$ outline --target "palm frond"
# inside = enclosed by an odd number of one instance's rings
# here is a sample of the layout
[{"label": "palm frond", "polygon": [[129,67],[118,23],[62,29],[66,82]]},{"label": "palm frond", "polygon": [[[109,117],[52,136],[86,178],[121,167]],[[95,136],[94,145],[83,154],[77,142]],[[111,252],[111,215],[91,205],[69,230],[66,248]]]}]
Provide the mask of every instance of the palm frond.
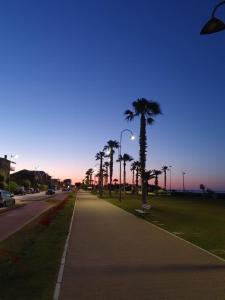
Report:
[{"label": "palm frond", "polygon": [[133,120],[135,115],[134,112],[130,111],[132,110],[127,110],[124,112],[125,118],[126,120],[131,121]]},{"label": "palm frond", "polygon": [[152,125],[154,123],[154,119],[152,117],[148,117],[146,120],[146,121],[148,125]]}]

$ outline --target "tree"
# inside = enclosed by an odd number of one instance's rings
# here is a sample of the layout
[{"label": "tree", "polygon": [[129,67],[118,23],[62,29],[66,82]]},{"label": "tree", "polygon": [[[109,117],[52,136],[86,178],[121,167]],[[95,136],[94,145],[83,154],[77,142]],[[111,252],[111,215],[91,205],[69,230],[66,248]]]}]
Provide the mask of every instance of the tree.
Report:
[{"label": "tree", "polygon": [[153,173],[155,180],[155,188],[157,192],[158,182],[158,176],[162,174],[163,173],[159,170],[154,169],[153,172]]},{"label": "tree", "polygon": [[164,166],[163,165],[162,170],[164,173],[164,188],[166,191],[167,181],[167,171],[169,170],[168,166]]},{"label": "tree", "polygon": [[147,192],[148,190],[148,181],[154,178],[155,178],[154,172],[151,170],[149,170],[145,172],[145,174],[147,185]]},{"label": "tree", "polygon": [[25,179],[22,181],[22,185],[26,188],[24,189],[29,189],[31,185],[31,181],[29,179]]},{"label": "tree", "polygon": [[95,160],[100,160],[100,167],[99,182],[99,189],[100,197],[102,197],[103,191],[103,159],[105,155],[104,151],[101,151],[97,153],[95,157],[97,159]]},{"label": "tree", "polygon": [[140,117],[140,126],[139,143],[140,171],[141,175],[141,179],[142,197],[141,196],[142,205],[145,205],[147,201],[147,197],[146,186],[147,185],[145,175],[146,160],[147,144],[146,129],[146,125],[152,125],[154,121],[154,117],[160,114],[161,114],[161,110],[160,105],[156,102],[150,100],[150,101],[144,98],[140,98],[133,102],[132,104],[134,111],[128,110],[125,111],[125,116],[126,120],[131,121],[136,117]]},{"label": "tree", "polygon": [[135,173],[135,180],[136,192],[138,195],[138,180],[140,173],[140,162],[138,161],[133,161],[131,165],[131,170],[133,173],[133,185],[134,183],[134,171]]},{"label": "tree", "polygon": [[109,140],[103,150],[108,150],[109,152],[108,156],[109,156],[110,161],[109,164],[110,162],[109,171],[109,176],[110,180],[109,185],[109,193],[111,197],[112,184],[113,172],[113,159],[114,153],[115,151],[113,150],[119,148],[119,142],[115,140]]},{"label": "tree", "polygon": [[1,170],[0,173],[0,187],[1,189],[5,189],[5,177],[3,172]]},{"label": "tree", "polygon": [[90,168],[86,171],[85,175],[86,174],[87,183],[86,181],[87,185],[90,185],[88,184],[92,185],[92,175],[94,171],[92,168]]},{"label": "tree", "polygon": [[7,186],[7,190],[13,193],[19,186],[18,185],[15,181],[10,181],[8,185]]},{"label": "tree", "polygon": [[105,161],[103,166],[105,169],[105,183],[106,187],[108,184],[109,170],[110,163],[106,161],[106,163]]},{"label": "tree", "polygon": [[124,192],[125,194],[126,180],[126,164],[128,161],[132,161],[133,159],[129,154],[125,153],[121,156],[120,156],[118,160],[121,161],[119,160],[123,161],[123,178]]}]

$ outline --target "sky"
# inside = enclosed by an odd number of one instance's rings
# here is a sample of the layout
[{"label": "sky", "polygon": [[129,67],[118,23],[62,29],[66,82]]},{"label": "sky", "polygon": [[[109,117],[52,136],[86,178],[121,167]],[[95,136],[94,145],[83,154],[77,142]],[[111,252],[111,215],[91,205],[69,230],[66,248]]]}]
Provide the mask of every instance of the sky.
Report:
[{"label": "sky", "polygon": [[[86,170],[95,166],[95,154],[102,150],[108,140],[119,140],[120,132],[126,128],[131,129],[136,135],[136,140],[131,142],[128,134],[124,133],[122,141],[122,152],[128,153],[138,160],[138,150],[139,120],[128,123],[123,114],[126,109],[132,109],[132,102],[141,97],[160,103],[163,115],[156,117],[155,124],[147,129],[148,146],[147,169],[160,169],[164,165],[172,165],[171,179],[173,188],[182,189],[182,172],[185,171],[185,189],[198,189],[201,182],[211,189],[225,190],[225,83],[225,31],[212,35],[202,36],[198,33],[210,16],[212,9],[218,2],[213,0],[166,1],[150,0],[88,0],[84,1],[68,0],[10,0],[0,2],[0,113],[1,137],[0,156],[18,154],[15,170],[40,168],[56,179],[71,178],[74,182],[80,181],[84,178]],[[216,15],[225,21],[225,5],[219,8]],[[115,164],[114,178],[118,178],[118,164]],[[164,181],[161,175],[160,184]]]}]

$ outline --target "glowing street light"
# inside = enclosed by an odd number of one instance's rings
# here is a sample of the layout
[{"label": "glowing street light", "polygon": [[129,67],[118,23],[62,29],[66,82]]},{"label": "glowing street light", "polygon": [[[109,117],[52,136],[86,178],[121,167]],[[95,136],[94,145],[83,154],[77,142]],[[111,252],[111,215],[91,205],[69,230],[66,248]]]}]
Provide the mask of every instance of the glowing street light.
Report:
[{"label": "glowing street light", "polygon": [[134,134],[133,134],[132,130],[128,129],[125,129],[121,131],[120,136],[119,151],[119,199],[121,202],[121,153],[122,143],[122,139],[123,133],[127,131],[128,132],[130,133],[130,140],[134,140],[135,138]]},{"label": "glowing street light", "polygon": [[215,17],[215,13],[218,8],[224,4],[225,4],[225,1],[221,1],[215,6],[212,12],[212,14],[210,20],[205,24],[201,30],[200,34],[202,35],[211,34],[224,30],[225,30],[225,26],[224,22],[219,19]]}]

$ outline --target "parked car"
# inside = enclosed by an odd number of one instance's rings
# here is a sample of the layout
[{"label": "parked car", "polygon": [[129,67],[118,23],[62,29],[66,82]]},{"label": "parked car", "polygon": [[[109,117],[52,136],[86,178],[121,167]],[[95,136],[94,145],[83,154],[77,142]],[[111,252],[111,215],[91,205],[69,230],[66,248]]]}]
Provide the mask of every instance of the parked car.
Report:
[{"label": "parked car", "polygon": [[15,195],[25,195],[26,194],[25,189],[22,185],[21,187],[18,187],[14,192]]},{"label": "parked car", "polygon": [[46,195],[51,195],[55,194],[55,190],[53,189],[49,189],[46,191]]},{"label": "parked car", "polygon": [[0,207],[14,206],[15,204],[15,200],[12,196],[10,192],[4,190],[0,190]]}]

